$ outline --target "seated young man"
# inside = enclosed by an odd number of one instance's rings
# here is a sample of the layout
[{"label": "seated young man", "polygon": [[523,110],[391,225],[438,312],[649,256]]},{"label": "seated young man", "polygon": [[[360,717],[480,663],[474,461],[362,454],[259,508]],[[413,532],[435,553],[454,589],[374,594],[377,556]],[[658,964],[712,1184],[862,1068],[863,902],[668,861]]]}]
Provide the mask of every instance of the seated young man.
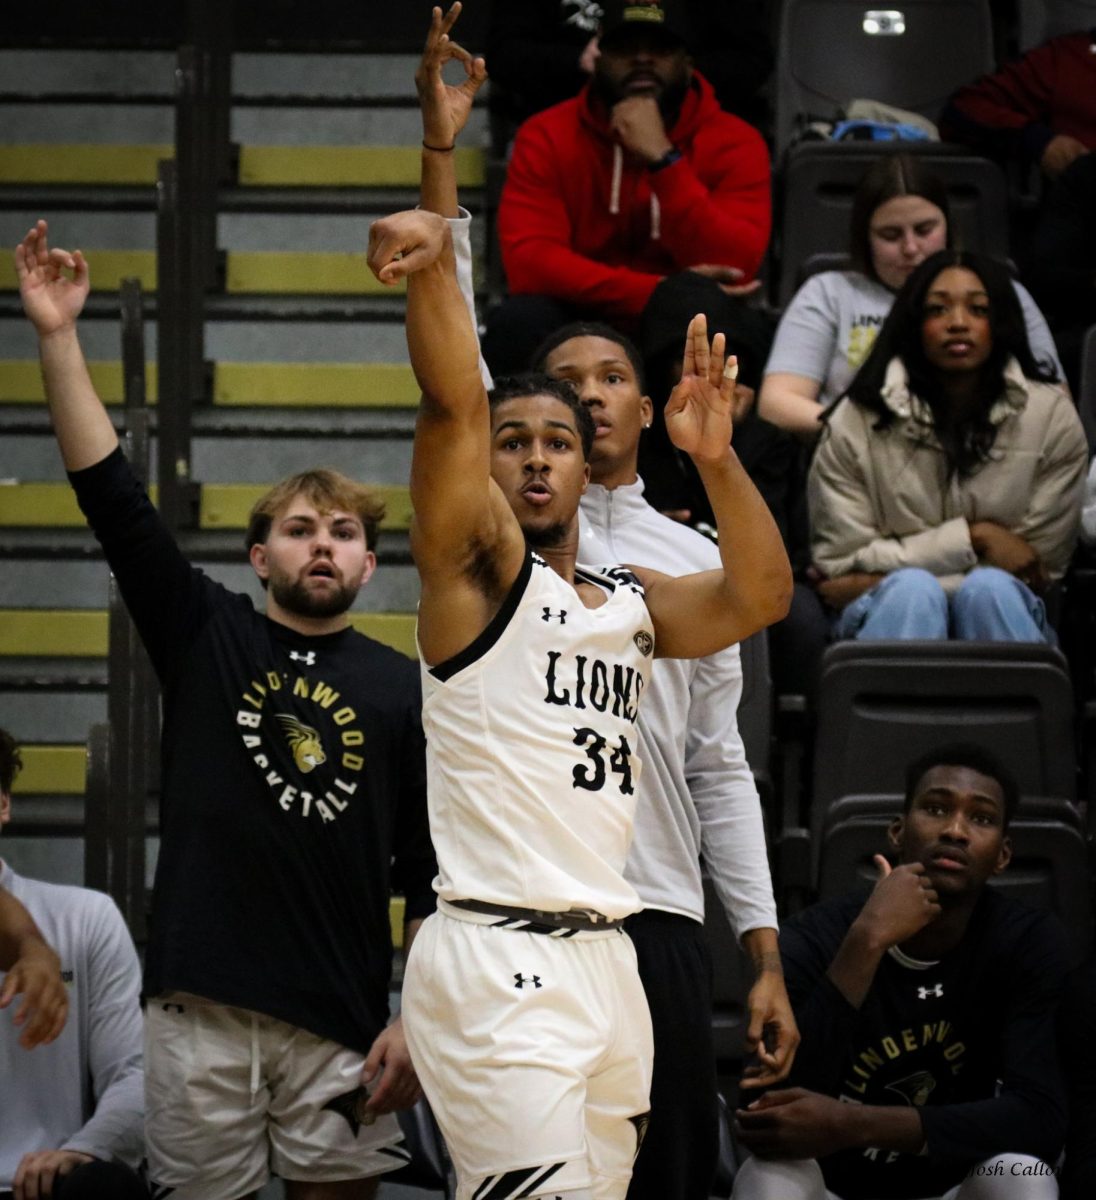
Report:
[{"label": "seated young man", "polygon": [[755,1154],[739,1171],[733,1195],[740,1200],[928,1200],[1051,1200],[1059,1194],[1052,1167],[1063,1144],[1067,1108],[1055,1047],[1054,1017],[1067,961],[1059,922],[986,886],[1011,860],[1008,826],[1018,800],[1017,786],[1000,764],[978,746],[941,746],[908,770],[904,808],[888,833],[898,866],[876,855],[880,876],[873,889],[817,904],[786,923],[779,937],[787,985],[803,1038],[791,1078],[796,1087],[771,1092],[738,1112],[740,1141]]},{"label": "seated young man", "polygon": [[[18,1043],[19,1029],[11,1022],[0,1023],[0,1077],[3,1081],[3,1100],[0,1112],[0,1197],[30,1200],[51,1196],[55,1200],[133,1200],[147,1194],[135,1170],[143,1154],[142,1018],[139,1000],[140,972],[136,951],[120,912],[108,896],[82,888],[58,885],[22,878],[0,859],[0,895],[17,898],[57,953],[42,947],[45,968],[55,975],[57,958],[74,1017],[55,1038],[29,1055]],[[12,736],[0,728],[0,829],[11,819],[11,785],[22,763]],[[66,1003],[58,1007],[63,1021]]]}]

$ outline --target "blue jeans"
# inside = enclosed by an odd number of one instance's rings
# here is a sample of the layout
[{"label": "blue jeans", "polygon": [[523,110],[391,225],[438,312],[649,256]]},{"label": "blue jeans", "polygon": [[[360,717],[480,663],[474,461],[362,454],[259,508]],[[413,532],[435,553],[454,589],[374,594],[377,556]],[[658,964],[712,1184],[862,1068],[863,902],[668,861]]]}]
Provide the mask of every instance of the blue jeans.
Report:
[{"label": "blue jeans", "polygon": [[1056,644],[1057,637],[1048,623],[1044,604],[1024,583],[1005,571],[991,566],[973,569],[950,599],[934,575],[920,568],[904,568],[888,574],[878,585],[852,602],[839,615],[835,628],[836,639],[899,640],[903,639],[944,640],[948,639],[1023,642]]}]

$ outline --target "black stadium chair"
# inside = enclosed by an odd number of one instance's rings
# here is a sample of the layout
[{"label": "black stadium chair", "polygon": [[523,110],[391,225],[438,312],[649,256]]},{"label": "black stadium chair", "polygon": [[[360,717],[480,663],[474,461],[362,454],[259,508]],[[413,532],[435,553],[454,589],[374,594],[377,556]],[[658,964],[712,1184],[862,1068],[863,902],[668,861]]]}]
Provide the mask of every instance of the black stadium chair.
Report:
[{"label": "black stadium chair", "polygon": [[947,144],[910,142],[903,143],[807,142],[796,145],[787,155],[781,173],[778,243],[773,252],[780,268],[774,275],[778,289],[773,301],[783,309],[805,277],[814,270],[839,268],[847,264],[850,217],[854,193],[862,175],[881,155],[898,152],[915,155],[930,170],[946,180],[954,245],[1006,259],[1009,251],[1007,180],[999,167],[991,161]]},{"label": "black stadium chair", "polygon": [[750,967],[725,914],[722,903],[711,881],[705,875],[704,883],[705,917],[704,927],[713,965],[713,1039],[716,1059],[720,1073],[738,1073],[744,1053],[744,1037],[748,1022],[746,1007],[751,978]]},{"label": "black stadium chair", "polygon": [[1017,6],[1019,13],[1019,44],[1021,51],[1027,50],[1053,37],[1078,30],[1096,27],[1096,0],[1023,0]]},{"label": "black stadium chair", "polygon": [[943,742],[971,741],[987,747],[1015,775],[1023,794],[1076,800],[1072,686],[1063,654],[1050,646],[993,642],[847,641],[831,646],[824,655],[819,686],[812,797],[812,831],[817,830],[828,807],[842,796],[901,792],[908,763]]},{"label": "black stadium chair", "polygon": [[776,151],[782,155],[803,120],[818,119],[830,120],[854,98],[871,99],[917,112],[934,121],[955,88],[994,68],[992,24],[988,0],[905,0],[899,5],[874,5],[855,0],[785,0],[780,25],[776,90]]},{"label": "black stadium chair", "polygon": [[[1083,961],[1091,952],[1093,925],[1091,894],[1092,885],[1084,830],[1079,810],[1065,799],[1024,796],[1010,828],[1013,858],[1006,870],[992,881],[994,886],[1029,904],[1056,912],[1066,928],[1074,961]],[[886,831],[902,807],[901,795],[850,795],[837,800],[827,811],[822,832],[818,892],[821,899],[837,896],[879,877],[872,856],[887,851]]]}]

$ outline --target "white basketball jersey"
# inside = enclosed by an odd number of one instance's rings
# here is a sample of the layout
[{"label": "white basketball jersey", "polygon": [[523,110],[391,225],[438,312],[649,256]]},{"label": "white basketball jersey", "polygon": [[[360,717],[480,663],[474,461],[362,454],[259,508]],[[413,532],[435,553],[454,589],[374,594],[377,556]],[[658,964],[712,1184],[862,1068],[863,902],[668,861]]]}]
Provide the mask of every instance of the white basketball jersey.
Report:
[{"label": "white basketball jersey", "polygon": [[500,611],[471,647],[447,662],[423,671],[423,722],[427,737],[428,790],[431,832],[439,863],[438,892],[443,899],[470,899],[548,911],[591,909],[615,920],[639,909],[637,894],[622,876],[631,835],[640,765],[635,755],[638,703],[649,676],[654,647],[653,629],[639,583],[631,573],[616,567],[602,574],[576,567],[576,579],[603,587],[609,597],[599,608],[586,608],[574,588],[532,552]]}]

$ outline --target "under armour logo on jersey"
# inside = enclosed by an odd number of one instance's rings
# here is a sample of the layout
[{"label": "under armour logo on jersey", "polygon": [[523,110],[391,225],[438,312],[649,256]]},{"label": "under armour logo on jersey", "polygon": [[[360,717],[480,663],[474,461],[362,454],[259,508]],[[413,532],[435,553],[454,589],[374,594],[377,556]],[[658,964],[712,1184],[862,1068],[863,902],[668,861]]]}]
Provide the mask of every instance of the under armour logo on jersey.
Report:
[{"label": "under armour logo on jersey", "polygon": [[944,994],[942,983],[938,983],[931,987],[917,987],[918,999],[924,1000],[930,997],[935,997],[942,998]]},{"label": "under armour logo on jersey", "polygon": [[565,625],[566,621],[567,611],[560,609],[558,613],[554,613],[548,606],[543,606],[542,622],[548,623],[553,620],[558,620],[561,625]]},{"label": "under armour logo on jersey", "polygon": [[523,989],[526,984],[531,984],[537,989],[542,987],[541,978],[537,975],[526,977],[519,972],[514,975],[516,989]]},{"label": "under armour logo on jersey", "polygon": [[315,651],[309,651],[302,653],[295,651],[290,651],[289,656],[291,660],[303,662],[307,666],[315,665],[317,656]]}]

